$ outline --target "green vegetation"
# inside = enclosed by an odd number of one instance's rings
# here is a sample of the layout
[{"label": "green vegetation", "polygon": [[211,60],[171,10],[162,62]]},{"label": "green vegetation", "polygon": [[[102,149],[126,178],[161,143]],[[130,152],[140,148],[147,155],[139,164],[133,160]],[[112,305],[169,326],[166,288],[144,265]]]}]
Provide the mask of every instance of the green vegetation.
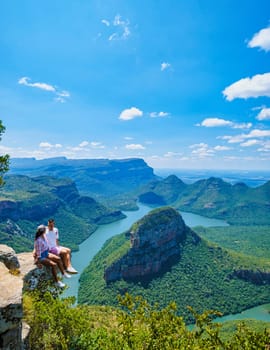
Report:
[{"label": "green vegetation", "polygon": [[257,258],[262,258],[269,259],[270,235],[270,226],[237,226],[215,227],[200,227],[202,226],[193,228],[194,231],[209,241],[215,242],[219,246],[244,254],[253,256]]},{"label": "green vegetation", "polygon": [[61,244],[69,246],[73,250],[77,250],[79,244],[95,231],[99,224],[111,222],[124,217],[120,211],[114,211],[105,207],[90,197],[81,197],[73,181],[69,179],[59,179],[46,176],[41,176],[34,178],[22,175],[9,175],[5,177],[5,186],[0,189],[0,212],[1,216],[0,225],[0,243],[7,244],[13,248],[18,252],[28,251],[32,250],[34,237],[37,226],[41,224],[47,224],[48,219],[53,216],[56,221],[56,226],[59,228]]},{"label": "green vegetation", "polygon": [[[0,158],[0,185],[3,185],[3,176],[9,169],[9,155],[5,154],[7,155],[1,155]],[[1,141],[2,136],[5,131],[5,127],[0,119],[0,139]]]},{"label": "green vegetation", "polygon": [[195,245],[191,234],[186,239],[181,245],[181,259],[168,271],[145,284],[141,283],[129,282],[122,280],[111,283],[107,285],[103,277],[105,266],[114,261],[118,251],[127,249],[127,240],[125,233],[114,237],[106,243],[101,251],[96,255],[80,277],[80,285],[78,299],[78,303],[84,303],[102,305],[116,305],[117,294],[123,295],[127,292],[135,296],[140,295],[152,304],[157,303],[163,308],[173,300],[177,303],[179,312],[187,322],[193,322],[191,316],[187,311],[186,306],[190,305],[200,313],[207,309],[216,309],[226,314],[239,312],[244,309],[270,301],[270,285],[259,286],[236,278],[230,278],[230,274],[236,269],[246,268],[253,269],[270,270],[270,263],[263,265],[254,259],[238,254],[231,254],[202,240]]},{"label": "green vegetation", "polygon": [[141,188],[138,192],[138,196],[141,201],[147,204],[170,205],[178,209],[206,216],[212,218],[222,219],[234,225],[270,225],[269,206],[270,181],[259,187],[255,188],[251,188],[241,182],[233,185],[222,180],[223,179],[213,177],[205,180],[201,180],[189,185],[185,184],[175,176],[169,176],[168,178],[158,181],[153,181]]},{"label": "green vegetation", "polygon": [[121,308],[114,309],[107,307],[72,306],[74,299],[70,298],[64,299],[54,298],[48,293],[42,295],[30,293],[24,296],[25,321],[30,325],[30,333],[28,339],[28,347],[33,350],[100,350],[117,350],[121,349],[146,350],[173,350],[182,349],[199,350],[204,349],[227,350],[266,350],[269,346],[269,339],[270,333],[269,324],[265,324],[261,329],[254,330],[241,322],[236,329],[229,329],[231,335],[228,335],[228,328],[222,330],[220,324],[213,323],[212,319],[220,313],[213,311],[206,311],[202,314],[197,314],[192,308],[188,309],[194,316],[196,324],[192,331],[188,329],[181,316],[178,316],[176,303],[172,303],[161,309],[157,306],[151,306],[140,297],[132,297],[127,294],[118,300]]}]

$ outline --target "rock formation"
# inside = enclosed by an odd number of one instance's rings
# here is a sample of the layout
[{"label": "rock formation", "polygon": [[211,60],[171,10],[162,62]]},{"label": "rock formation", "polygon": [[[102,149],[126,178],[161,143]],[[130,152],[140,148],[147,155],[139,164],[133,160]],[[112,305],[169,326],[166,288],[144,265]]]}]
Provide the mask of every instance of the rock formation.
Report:
[{"label": "rock formation", "polygon": [[240,269],[235,271],[229,275],[229,278],[233,278],[235,277],[243,280],[252,282],[253,284],[258,285],[270,284],[270,272],[268,271],[263,271],[259,270],[259,269],[255,271],[247,269]]},{"label": "rock formation", "polygon": [[16,255],[13,249],[5,245],[0,245],[0,350],[22,350],[24,347],[24,339],[27,335],[22,330],[27,329],[27,325],[23,325],[22,319],[23,315],[22,296],[23,290],[29,289],[33,289],[38,286],[41,281],[47,280],[51,280],[52,276],[50,270],[43,267],[40,269],[35,266],[32,253],[23,253]]},{"label": "rock formation", "polygon": [[167,207],[166,208],[156,209],[133,225],[129,233],[131,246],[127,253],[118,260],[113,263],[105,270],[104,277],[107,283],[121,279],[134,280],[143,280],[148,279],[164,270],[168,269],[181,255],[180,242],[184,240],[188,229],[185,224],[179,212],[171,208]]}]

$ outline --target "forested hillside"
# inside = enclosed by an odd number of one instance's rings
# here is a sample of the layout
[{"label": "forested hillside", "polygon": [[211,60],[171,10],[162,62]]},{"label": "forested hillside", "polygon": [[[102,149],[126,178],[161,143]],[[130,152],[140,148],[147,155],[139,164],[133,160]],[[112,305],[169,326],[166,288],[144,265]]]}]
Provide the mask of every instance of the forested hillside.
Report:
[{"label": "forested hillside", "polygon": [[85,196],[80,196],[75,184],[71,179],[56,178],[45,176],[31,178],[27,176],[19,175],[9,175],[5,177],[5,186],[0,188],[0,243],[4,243],[14,248],[18,252],[31,250],[33,246],[33,240],[36,228],[40,224],[46,224],[49,217],[54,217],[61,234],[61,242],[69,246],[74,249],[77,249],[77,245],[87,238],[97,227],[100,224],[106,223],[121,219],[125,216],[118,210],[109,209],[92,198]]},{"label": "forested hillside", "polygon": [[173,175],[161,180],[153,181],[140,189],[139,196],[139,200],[144,203],[154,205],[170,205],[181,210],[195,213],[214,218],[222,219],[232,224],[239,225],[270,225],[270,217],[269,213],[270,207],[270,181],[258,187],[254,188],[249,187],[243,183],[238,183],[233,185],[218,178],[211,178],[197,181],[191,184],[186,184]]},{"label": "forested hillside", "polygon": [[[134,271],[129,265],[130,259],[124,258],[131,249],[140,249],[144,260],[139,260],[137,254],[134,260],[134,267],[145,263],[148,267],[148,260],[155,265],[157,248],[148,240],[144,239],[144,231],[147,236],[150,229],[152,239],[154,240],[154,232],[159,230],[159,226],[167,222],[169,226],[172,220],[162,214],[168,213],[165,208],[154,211],[144,218],[133,225],[130,230],[109,240],[102,249],[94,258],[81,276],[78,303],[116,305],[117,295],[127,292],[133,295],[141,295],[151,303],[157,302],[163,307],[173,300],[178,304],[180,314],[184,316],[186,320],[192,321],[186,307],[190,305],[200,312],[206,309],[217,309],[224,313],[235,313],[247,308],[270,301],[270,284],[266,281],[262,284],[256,284],[252,279],[246,280],[237,277],[236,271],[243,269],[250,271],[263,271],[269,275],[270,271],[269,261],[261,263],[252,258],[238,254],[232,254],[199,238],[190,228],[183,228],[183,234],[179,235],[182,239],[168,240],[172,236],[171,232],[174,232],[175,226],[168,228],[168,236],[157,240],[156,246],[166,241],[173,250],[179,240],[179,255],[173,262],[167,263],[156,273],[141,278],[137,277],[132,279],[120,274],[119,271],[125,271],[126,267],[130,271]],[[114,276],[119,276],[114,281],[106,282],[107,266],[115,266]],[[141,242],[140,248],[136,248],[131,242],[133,248],[129,248],[129,241],[133,236],[138,237],[137,230],[141,233],[136,241]],[[123,263],[117,264],[122,258]]]}]

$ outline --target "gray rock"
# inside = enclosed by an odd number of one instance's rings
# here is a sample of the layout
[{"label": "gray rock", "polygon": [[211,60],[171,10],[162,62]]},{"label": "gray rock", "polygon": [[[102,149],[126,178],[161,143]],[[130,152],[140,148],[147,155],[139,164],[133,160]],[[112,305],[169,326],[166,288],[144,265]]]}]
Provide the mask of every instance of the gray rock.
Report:
[{"label": "gray rock", "polygon": [[20,266],[19,260],[18,259],[16,255],[14,250],[6,245],[0,244],[0,261],[4,263],[8,270],[14,271],[19,270]]}]

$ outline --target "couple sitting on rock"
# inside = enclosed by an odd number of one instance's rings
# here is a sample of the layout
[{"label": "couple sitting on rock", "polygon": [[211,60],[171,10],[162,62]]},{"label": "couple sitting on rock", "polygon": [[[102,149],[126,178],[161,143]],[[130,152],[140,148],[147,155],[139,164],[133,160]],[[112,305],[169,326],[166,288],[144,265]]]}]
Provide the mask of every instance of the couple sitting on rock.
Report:
[{"label": "couple sitting on rock", "polygon": [[71,250],[68,248],[59,245],[59,240],[58,229],[54,225],[54,220],[50,219],[48,222],[48,227],[42,225],[38,226],[36,233],[34,247],[34,255],[35,261],[38,266],[43,265],[51,267],[52,271],[53,278],[57,286],[62,288],[66,285],[58,279],[57,272],[57,267],[62,272],[63,277],[70,278],[72,273],[73,274],[78,272],[71,266]]}]

